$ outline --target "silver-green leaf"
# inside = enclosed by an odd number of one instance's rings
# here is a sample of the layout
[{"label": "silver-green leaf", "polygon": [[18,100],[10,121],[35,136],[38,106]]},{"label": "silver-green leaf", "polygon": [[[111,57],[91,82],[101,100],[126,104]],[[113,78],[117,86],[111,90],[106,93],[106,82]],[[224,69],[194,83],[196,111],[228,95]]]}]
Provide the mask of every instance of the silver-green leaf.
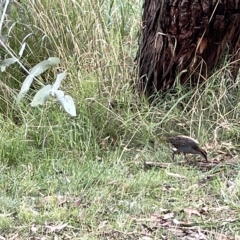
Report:
[{"label": "silver-green leaf", "polygon": [[29,89],[31,85],[34,78],[35,77],[39,75],[48,69],[50,67],[59,64],[60,62],[59,58],[55,57],[51,57],[47,59],[49,60],[45,60],[39,63],[30,70],[29,74],[24,81],[20,91],[17,97],[17,102],[20,102],[24,96],[25,96]]},{"label": "silver-green leaf", "polygon": [[44,105],[48,99],[50,95],[51,89],[52,88],[51,85],[47,85],[45,86],[37,92],[32,101],[30,105],[33,107],[40,105]]},{"label": "silver-green leaf", "polygon": [[17,62],[18,59],[16,58],[8,58],[0,62],[1,73],[2,72],[4,72],[8,66],[14,64],[16,62]]},{"label": "silver-green leaf", "polygon": [[55,95],[59,102],[63,107],[67,113],[68,113],[72,116],[76,116],[76,108],[73,100],[71,96],[67,95],[64,95],[64,92],[60,90],[58,90],[54,92]]}]

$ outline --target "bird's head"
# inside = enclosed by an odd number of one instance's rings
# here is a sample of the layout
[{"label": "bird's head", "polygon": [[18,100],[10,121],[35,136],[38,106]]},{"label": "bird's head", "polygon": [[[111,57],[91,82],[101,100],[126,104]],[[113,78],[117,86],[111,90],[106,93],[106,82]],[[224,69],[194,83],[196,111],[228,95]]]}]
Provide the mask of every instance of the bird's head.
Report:
[{"label": "bird's head", "polygon": [[198,151],[200,155],[204,157],[206,161],[208,161],[207,156],[207,152],[201,148],[199,146],[197,150]]}]

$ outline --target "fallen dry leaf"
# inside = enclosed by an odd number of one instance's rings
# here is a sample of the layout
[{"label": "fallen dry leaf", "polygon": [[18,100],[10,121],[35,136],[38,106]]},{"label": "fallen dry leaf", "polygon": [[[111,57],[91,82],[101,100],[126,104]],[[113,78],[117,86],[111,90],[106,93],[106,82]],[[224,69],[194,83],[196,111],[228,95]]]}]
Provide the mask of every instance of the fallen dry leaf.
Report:
[{"label": "fallen dry leaf", "polygon": [[186,189],[181,190],[184,192],[187,192],[191,190],[199,187],[199,185],[198,184],[194,184],[190,186]]},{"label": "fallen dry leaf", "polygon": [[65,228],[68,224],[69,223],[63,223],[65,224],[60,224],[52,226],[48,225],[46,225],[46,228],[50,229],[50,233],[51,232],[59,231]]},{"label": "fallen dry leaf", "polygon": [[166,213],[170,211],[167,209],[161,208],[160,207],[158,211],[161,212]]},{"label": "fallen dry leaf", "polygon": [[57,195],[54,195],[50,196],[43,196],[40,200],[41,204],[58,204],[59,207],[63,207],[65,203],[67,203],[69,200],[67,196]]},{"label": "fallen dry leaf", "polygon": [[111,181],[110,181],[106,184],[109,185],[116,185],[118,182],[118,180],[113,180]]},{"label": "fallen dry leaf", "polygon": [[150,218],[151,218],[151,220],[155,221],[159,221],[160,218],[161,220],[161,215],[160,215],[156,213],[152,214]]},{"label": "fallen dry leaf", "polygon": [[207,213],[209,210],[207,206],[203,207],[202,207],[200,212],[203,213]]},{"label": "fallen dry leaf", "polygon": [[82,198],[81,197],[77,197],[72,204],[73,207],[77,207],[80,206],[81,202],[82,202]]},{"label": "fallen dry leaf", "polygon": [[201,215],[198,211],[199,210],[188,208],[186,208],[183,210],[187,215],[189,219],[191,216],[192,215],[202,216]]},{"label": "fallen dry leaf", "polygon": [[98,230],[99,230],[105,227],[108,222],[108,221],[105,220],[105,221],[100,222],[99,227],[98,225]]},{"label": "fallen dry leaf", "polygon": [[152,237],[144,236],[138,239],[141,240],[152,240],[153,238]]},{"label": "fallen dry leaf", "polygon": [[196,223],[190,222],[186,222],[180,221],[175,218],[171,221],[176,225],[178,225],[178,227],[186,227],[184,228],[197,227],[198,229],[198,225]]},{"label": "fallen dry leaf", "polygon": [[36,233],[38,229],[35,225],[32,225],[30,229],[31,232]]},{"label": "fallen dry leaf", "polygon": [[19,235],[20,234],[16,233],[8,239],[13,240],[17,238],[17,240]]},{"label": "fallen dry leaf", "polygon": [[150,233],[154,232],[154,228],[152,228],[149,226],[143,223],[142,226],[146,229],[148,233]]},{"label": "fallen dry leaf", "polygon": [[211,208],[208,210],[212,210],[217,212],[225,210],[229,210],[229,206],[221,206],[216,208]]},{"label": "fallen dry leaf", "polygon": [[229,190],[231,190],[235,188],[236,186],[236,185],[233,181],[229,180],[227,182],[227,186]]},{"label": "fallen dry leaf", "polygon": [[183,230],[182,229],[174,228],[169,228],[169,231],[173,233],[175,237],[176,236],[179,237],[183,237],[185,234]]},{"label": "fallen dry leaf", "polygon": [[166,220],[171,218],[175,215],[174,214],[173,212],[169,212],[167,213],[163,215],[162,215],[155,213],[151,215],[151,219],[149,220],[156,222],[162,222],[162,220]]},{"label": "fallen dry leaf", "polygon": [[219,146],[217,144],[213,142],[209,142],[208,144],[205,144],[205,149],[208,150],[212,150],[216,149],[216,146]]},{"label": "fallen dry leaf", "polygon": [[179,225],[180,223],[180,221],[179,221],[175,218],[174,217],[173,222],[174,224]]},{"label": "fallen dry leaf", "polygon": [[167,172],[166,170],[166,174],[169,176],[172,176],[173,177],[185,179],[186,177],[182,175],[175,173]]},{"label": "fallen dry leaf", "polygon": [[57,197],[57,201],[59,206],[63,206],[65,202],[66,204],[67,201],[67,197],[65,196],[58,195]]},{"label": "fallen dry leaf", "polygon": [[165,214],[162,216],[162,219],[166,220],[171,218],[174,217],[174,213],[172,212]]},{"label": "fallen dry leaf", "polygon": [[151,167],[155,167],[168,168],[171,164],[172,163],[167,163],[153,162],[145,162],[145,166]]}]

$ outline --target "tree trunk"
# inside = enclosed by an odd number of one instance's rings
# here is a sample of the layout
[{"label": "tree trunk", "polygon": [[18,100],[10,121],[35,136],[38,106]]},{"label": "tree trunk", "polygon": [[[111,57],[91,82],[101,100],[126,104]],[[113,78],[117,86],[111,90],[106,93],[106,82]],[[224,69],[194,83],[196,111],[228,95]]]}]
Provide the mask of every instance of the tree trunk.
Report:
[{"label": "tree trunk", "polygon": [[149,96],[156,91],[165,91],[173,86],[174,82],[178,79],[181,84],[202,82],[206,80],[211,72],[219,63],[223,56],[227,54],[232,63],[230,66],[233,78],[236,78],[239,69],[240,63],[240,0],[145,0],[142,21],[142,28],[141,39],[138,52],[136,57],[139,69],[139,80],[141,92]]}]

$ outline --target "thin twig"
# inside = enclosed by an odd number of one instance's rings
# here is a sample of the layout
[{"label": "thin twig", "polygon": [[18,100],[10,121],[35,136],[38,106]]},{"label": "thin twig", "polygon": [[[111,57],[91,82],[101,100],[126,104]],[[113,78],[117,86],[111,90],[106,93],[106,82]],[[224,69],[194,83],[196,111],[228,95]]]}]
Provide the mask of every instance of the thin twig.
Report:
[{"label": "thin twig", "polygon": [[3,11],[1,16],[0,25],[0,35],[2,35],[2,29],[3,25],[7,10],[8,6],[10,3],[9,1],[11,0],[6,0],[5,3]]}]

